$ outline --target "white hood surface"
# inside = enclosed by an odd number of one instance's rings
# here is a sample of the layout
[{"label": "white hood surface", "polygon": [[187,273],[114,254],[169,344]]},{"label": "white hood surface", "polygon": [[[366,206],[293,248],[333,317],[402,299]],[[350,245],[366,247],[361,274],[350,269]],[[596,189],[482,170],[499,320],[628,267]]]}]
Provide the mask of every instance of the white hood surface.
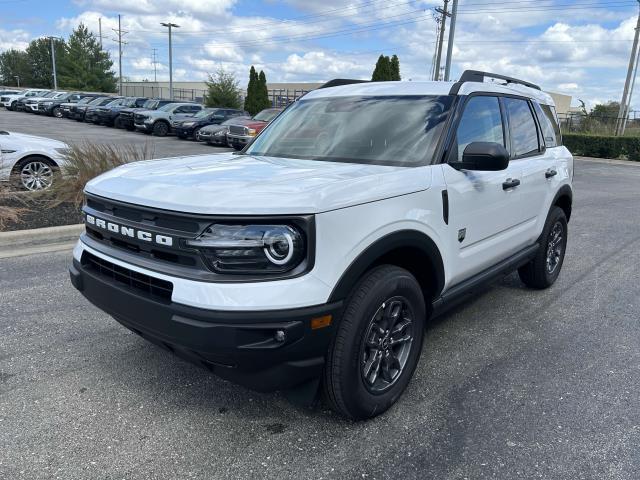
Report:
[{"label": "white hood surface", "polygon": [[128,203],[181,212],[224,215],[297,214],[318,213],[427,189],[431,182],[431,169],[398,167],[240,155],[220,154],[141,161],[119,167],[92,180],[86,185],[86,192],[103,197]]},{"label": "white hood surface", "polygon": [[18,150],[39,149],[47,151],[57,148],[67,148],[68,145],[60,141],[48,138],[13,132],[5,131],[5,134],[0,134],[0,144],[5,148],[9,148]]}]

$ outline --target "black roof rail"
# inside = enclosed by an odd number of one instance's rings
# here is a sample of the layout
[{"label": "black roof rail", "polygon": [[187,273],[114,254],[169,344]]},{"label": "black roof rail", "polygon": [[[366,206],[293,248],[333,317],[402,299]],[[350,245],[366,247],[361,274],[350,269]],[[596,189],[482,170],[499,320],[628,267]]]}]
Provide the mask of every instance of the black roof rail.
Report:
[{"label": "black roof rail", "polygon": [[460,83],[465,82],[484,82],[485,78],[492,78],[506,81],[507,84],[513,83],[514,84],[519,84],[533,89],[542,90],[540,86],[526,81],[503,75],[474,70],[465,70],[459,80]]},{"label": "black roof rail", "polygon": [[369,81],[368,80],[346,79],[333,79],[318,87],[319,89],[339,86],[352,84],[363,83],[368,83]]}]

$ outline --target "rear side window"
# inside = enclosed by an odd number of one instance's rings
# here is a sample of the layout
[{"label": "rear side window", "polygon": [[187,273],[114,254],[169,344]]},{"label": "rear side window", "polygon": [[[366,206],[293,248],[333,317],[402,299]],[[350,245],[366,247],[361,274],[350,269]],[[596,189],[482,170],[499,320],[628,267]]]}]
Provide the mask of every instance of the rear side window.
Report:
[{"label": "rear side window", "polygon": [[547,105],[541,105],[534,101],[534,107],[541,126],[546,147],[555,147],[561,145],[561,135],[554,107]]},{"label": "rear side window", "polygon": [[504,146],[504,138],[501,112],[499,102],[497,97],[487,96],[477,96],[469,99],[464,108],[456,133],[456,137],[452,146],[455,151],[450,152],[453,158],[457,157],[458,161],[462,161],[464,150],[470,143],[477,142],[489,142],[498,143]]},{"label": "rear side window", "polygon": [[509,120],[511,136],[512,158],[515,158],[539,152],[539,139],[537,127],[530,107],[527,100],[505,97],[504,101]]}]

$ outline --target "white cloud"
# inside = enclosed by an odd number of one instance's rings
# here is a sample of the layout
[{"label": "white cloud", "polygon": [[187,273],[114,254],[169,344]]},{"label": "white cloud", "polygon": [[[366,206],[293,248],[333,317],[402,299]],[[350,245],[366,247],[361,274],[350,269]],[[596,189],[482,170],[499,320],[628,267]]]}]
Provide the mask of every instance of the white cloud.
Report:
[{"label": "white cloud", "polygon": [[0,52],[12,49],[23,50],[27,48],[30,38],[29,33],[24,30],[20,29],[16,29],[8,31],[0,28]]}]

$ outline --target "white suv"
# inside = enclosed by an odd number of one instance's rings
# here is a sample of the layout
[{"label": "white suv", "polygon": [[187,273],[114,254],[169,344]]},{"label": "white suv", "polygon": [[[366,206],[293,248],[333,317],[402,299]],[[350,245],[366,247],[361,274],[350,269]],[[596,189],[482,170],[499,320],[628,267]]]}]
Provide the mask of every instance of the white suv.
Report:
[{"label": "white suv", "polygon": [[44,94],[50,92],[50,90],[40,89],[31,89],[15,94],[5,94],[0,97],[0,105],[5,107],[8,110],[15,110],[18,101],[24,98],[31,98],[40,97]]},{"label": "white suv", "polygon": [[564,257],[572,205],[573,158],[562,143],[552,99],[533,84],[502,76],[467,70],[458,82],[382,82],[332,81],[286,108],[239,156],[230,153],[141,162],[122,166],[89,182],[86,187],[86,230],[74,250],[71,281],[88,299],[137,334],[232,381],[260,390],[284,389],[294,399],[309,400],[322,390],[332,408],[349,418],[362,419],[381,414],[397,400],[409,382],[419,360],[426,320],[477,290],[478,286],[517,268],[525,285],[546,289],[557,279]]}]

